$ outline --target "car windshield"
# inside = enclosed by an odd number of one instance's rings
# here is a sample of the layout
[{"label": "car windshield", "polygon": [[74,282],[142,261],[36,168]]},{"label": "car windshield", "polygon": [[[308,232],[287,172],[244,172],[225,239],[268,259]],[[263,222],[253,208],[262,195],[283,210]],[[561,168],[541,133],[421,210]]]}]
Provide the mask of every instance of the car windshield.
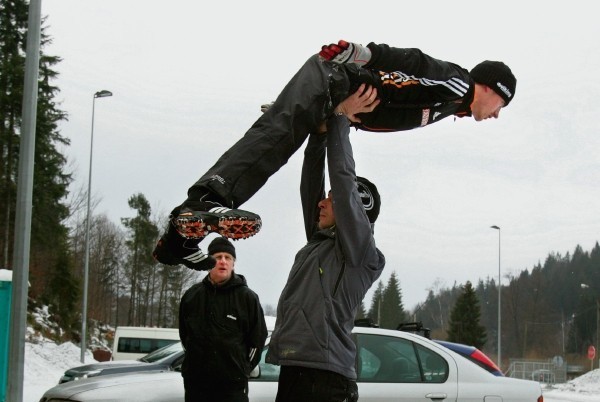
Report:
[{"label": "car windshield", "polygon": [[156,362],[173,354],[182,351],[183,349],[181,342],[177,342],[156,350],[146,355],[138,360],[143,362],[150,363]]}]

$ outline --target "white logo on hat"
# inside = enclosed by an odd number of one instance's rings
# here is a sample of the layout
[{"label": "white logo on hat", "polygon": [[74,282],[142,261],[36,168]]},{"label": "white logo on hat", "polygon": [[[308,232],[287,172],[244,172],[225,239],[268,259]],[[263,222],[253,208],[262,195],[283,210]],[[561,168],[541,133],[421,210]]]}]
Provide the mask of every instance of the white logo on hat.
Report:
[{"label": "white logo on hat", "polygon": [[506,86],[499,82],[497,82],[497,87],[509,98],[513,97],[510,91]]},{"label": "white logo on hat", "polygon": [[373,197],[369,189],[362,183],[357,183],[358,185],[358,192],[362,202],[365,209],[366,210],[370,210],[374,207],[374,202]]}]

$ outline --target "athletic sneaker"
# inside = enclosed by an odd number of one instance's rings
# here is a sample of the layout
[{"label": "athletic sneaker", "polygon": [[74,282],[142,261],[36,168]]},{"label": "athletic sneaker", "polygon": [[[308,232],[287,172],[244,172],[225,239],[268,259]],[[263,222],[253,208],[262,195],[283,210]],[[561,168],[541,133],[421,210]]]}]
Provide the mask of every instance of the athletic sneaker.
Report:
[{"label": "athletic sneaker", "polygon": [[179,235],[172,219],[169,220],[169,229],[163,235],[157,244],[152,254],[155,259],[159,262],[166,265],[178,265],[182,264],[191,269],[198,270],[210,270],[215,266],[216,260],[211,256],[203,253],[198,246],[200,240],[186,239]]},{"label": "athletic sneaker", "polygon": [[247,238],[253,236],[260,230],[262,223],[261,219],[258,215],[248,211],[227,208],[215,202],[205,201],[194,201],[188,200],[181,205],[179,214],[173,220],[179,234],[185,238],[190,239],[202,239],[210,233],[217,233],[223,236],[234,240]]}]

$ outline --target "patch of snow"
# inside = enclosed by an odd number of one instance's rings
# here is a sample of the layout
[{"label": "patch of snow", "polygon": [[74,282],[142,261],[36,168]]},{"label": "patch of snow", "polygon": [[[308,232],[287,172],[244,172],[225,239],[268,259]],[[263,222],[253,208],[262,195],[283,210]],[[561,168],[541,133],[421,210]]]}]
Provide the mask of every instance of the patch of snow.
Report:
[{"label": "patch of snow", "polygon": [[547,402],[596,402],[600,401],[600,369],[595,369],[581,376],[562,384],[554,384],[543,389],[544,401]]},{"label": "patch of snow", "polygon": [[23,402],[38,402],[46,390],[53,387],[58,384],[59,380],[67,369],[85,364],[89,364],[97,362],[90,351],[87,351],[84,358],[85,363],[80,363],[80,357],[81,349],[75,344],[68,342],[58,345],[48,340],[36,343],[25,342]]}]

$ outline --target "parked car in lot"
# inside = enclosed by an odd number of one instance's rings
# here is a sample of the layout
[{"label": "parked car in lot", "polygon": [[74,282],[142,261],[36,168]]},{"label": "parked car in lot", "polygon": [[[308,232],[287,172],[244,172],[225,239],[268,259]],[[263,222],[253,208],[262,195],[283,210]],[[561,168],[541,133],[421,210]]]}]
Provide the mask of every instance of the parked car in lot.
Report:
[{"label": "parked car in lot", "polygon": [[183,348],[181,342],[177,342],[154,351],[137,360],[122,360],[102,362],[84,365],[69,369],[64,374],[60,379],[59,383],[79,380],[103,375],[120,374],[132,372],[153,371],[172,371],[181,365],[184,355]]},{"label": "parked car in lot", "polygon": [[[438,340],[434,340],[434,341],[459,354],[493,374],[497,376],[502,376],[504,375],[498,366],[486,355],[481,351],[475,347],[453,342]],[[425,336],[426,338],[431,339],[430,335],[431,331],[420,322],[406,322],[398,325],[397,329]],[[354,323],[358,325],[376,327],[369,319],[362,319]]]},{"label": "parked car in lot", "polygon": [[132,360],[141,358],[150,353],[164,347],[179,341],[179,330],[174,328],[138,327],[120,326],[116,328],[111,360],[115,361],[120,360]]},{"label": "parked car in lot", "polygon": [[[409,401],[413,402],[428,401],[481,401],[542,402],[543,398],[540,383],[494,375],[473,362],[436,342],[413,333],[376,328],[354,327],[354,340],[357,346],[357,371],[360,402]],[[120,375],[108,375],[60,384],[45,393],[40,402],[76,401],[83,402],[95,402],[111,400],[177,402],[184,401],[183,381],[178,371],[164,372],[151,372]],[[266,346],[255,374],[250,380],[249,395],[251,402],[272,402],[276,396],[279,367],[265,363]]]},{"label": "parked car in lot", "polygon": [[[58,384],[66,382],[105,375],[118,374],[147,371],[173,371],[181,365],[184,353],[181,342],[177,341],[176,342],[154,351],[136,360],[122,360],[102,362],[84,365],[68,369],[60,379]],[[269,316],[265,316],[268,333],[270,334],[274,328],[275,322],[275,317]]]},{"label": "parked car in lot", "polygon": [[498,366],[486,355],[478,349],[472,346],[465,345],[446,341],[434,340],[436,342],[457,353],[483,368],[487,371],[491,373],[496,376],[502,376],[504,375]]}]

